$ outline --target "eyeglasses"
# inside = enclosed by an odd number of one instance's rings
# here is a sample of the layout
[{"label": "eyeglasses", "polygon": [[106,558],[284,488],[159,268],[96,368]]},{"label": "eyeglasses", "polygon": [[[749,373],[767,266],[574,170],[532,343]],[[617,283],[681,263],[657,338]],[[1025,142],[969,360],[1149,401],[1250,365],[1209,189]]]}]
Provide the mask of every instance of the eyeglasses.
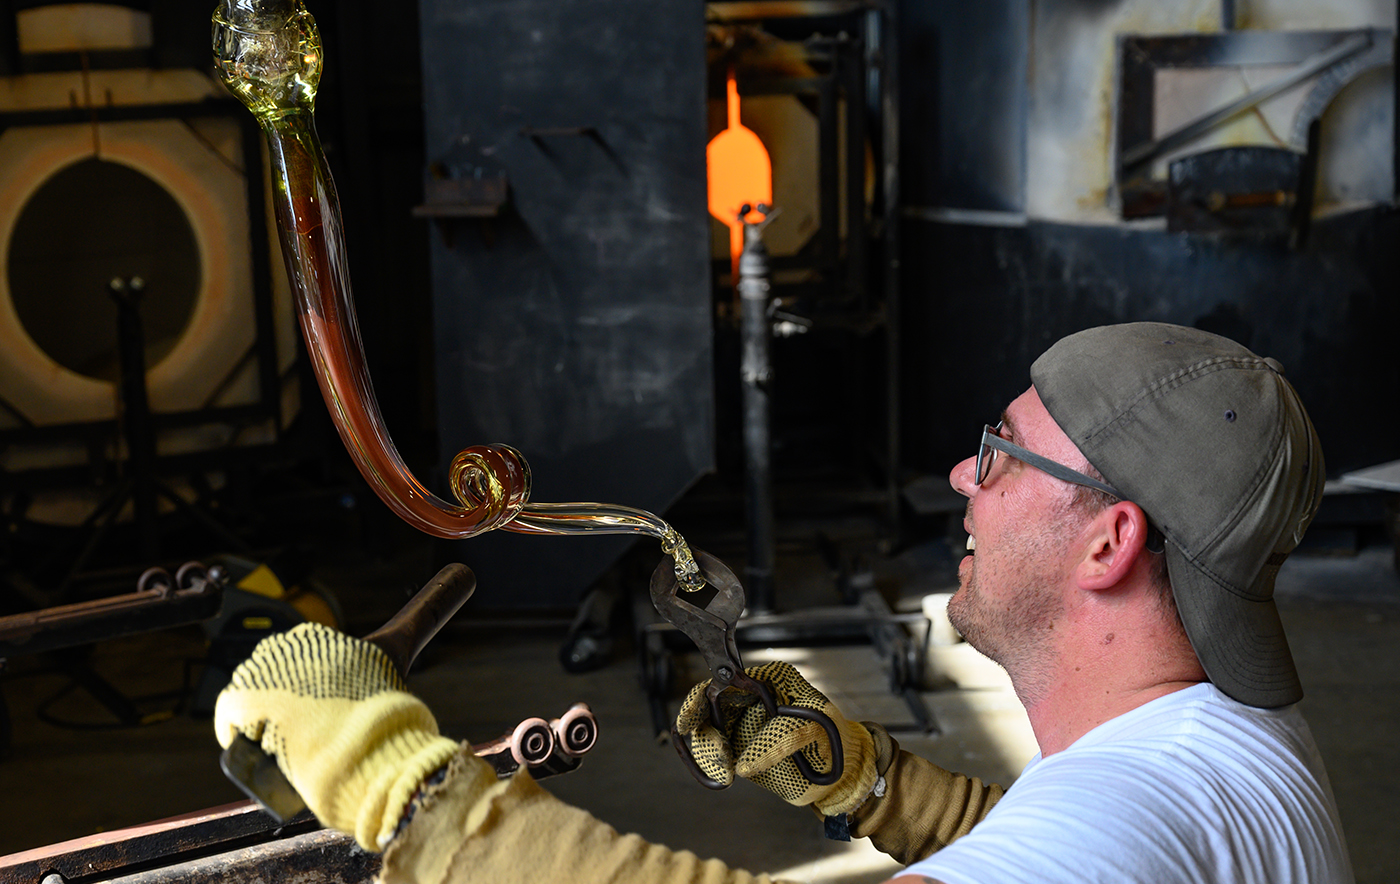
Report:
[{"label": "eyeglasses", "polygon": [[1009,442],[1000,435],[1005,422],[999,422],[995,427],[985,425],[976,461],[975,484],[979,486],[985,481],[996,459],[998,450],[1004,452],[1028,465],[1066,482],[1091,488],[1107,493],[1121,500],[1126,500],[1123,494],[1112,487],[1089,476]]},{"label": "eyeglasses", "polygon": [[[998,450],[1004,452],[1028,465],[1066,482],[1099,490],[1121,500],[1128,500],[1123,494],[1112,487],[1080,472],[1011,443],[999,435],[1005,423],[1000,421],[995,427],[985,425],[976,460],[975,483],[978,487],[985,481],[996,459]],[[1149,522],[1145,547],[1150,553],[1159,554],[1164,551],[1165,537],[1157,527]]]}]

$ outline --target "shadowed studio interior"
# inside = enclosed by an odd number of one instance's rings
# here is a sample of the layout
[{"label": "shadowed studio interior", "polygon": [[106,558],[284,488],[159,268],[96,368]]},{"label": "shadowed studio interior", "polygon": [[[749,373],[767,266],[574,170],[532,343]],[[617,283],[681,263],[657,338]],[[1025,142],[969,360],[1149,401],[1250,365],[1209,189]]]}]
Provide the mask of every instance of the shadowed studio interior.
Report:
[{"label": "shadowed studio interior", "polygon": [[[1000,0],[972,5],[893,0],[513,0],[140,0],[88,3],[0,0],[0,883],[426,880],[517,880],[566,873],[582,882],[691,882],[675,850],[719,860],[707,881],[886,882],[1007,880],[961,863],[1017,820],[1017,800],[1144,704],[1207,689],[1228,707],[1294,716],[1329,838],[1298,825],[1186,812],[1206,860],[1161,847],[1158,869],[1218,868],[1221,881],[1307,880],[1258,871],[1330,854],[1328,881],[1398,881],[1393,748],[1400,730],[1400,305],[1395,0]],[[361,636],[453,742],[394,785],[377,846],[322,809],[379,755],[309,786],[246,722],[216,739],[269,636]],[[448,878],[416,846],[463,794],[478,758],[493,806],[539,843],[506,847],[510,823],[475,823]],[[886,807],[923,820],[940,799],[911,797],[911,754],[973,793],[960,829],[916,850]],[[765,784],[723,755],[753,737],[737,718],[806,727]],[[644,856],[573,852],[570,832],[598,824],[667,848]],[[1143,659],[1153,687],[1112,711],[1081,667],[1117,687]],[[1262,656],[1232,670],[1238,648],[1285,662],[1289,687],[1270,695]],[[1152,329],[1153,341],[1109,347],[1097,328]],[[1138,793],[1105,781],[1104,815]],[[1168,602],[1143,602],[1158,558]],[[305,740],[319,747],[354,731],[342,721]],[[1075,869],[1078,840],[1043,867]]]}]

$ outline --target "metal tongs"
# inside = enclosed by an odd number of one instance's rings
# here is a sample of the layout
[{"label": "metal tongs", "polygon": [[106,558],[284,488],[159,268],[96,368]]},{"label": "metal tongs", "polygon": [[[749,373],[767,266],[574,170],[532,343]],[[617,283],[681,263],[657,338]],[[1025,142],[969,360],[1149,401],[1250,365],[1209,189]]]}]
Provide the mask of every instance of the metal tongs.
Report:
[{"label": "metal tongs", "polygon": [[[844,760],[839,731],[831,718],[821,711],[776,703],[772,686],[746,674],[736,643],[736,629],[745,607],[745,595],[741,584],[732,571],[716,557],[695,549],[695,558],[707,583],[716,591],[713,599],[703,609],[678,597],[679,584],[669,560],[663,560],[651,577],[650,590],[653,603],[660,615],[686,635],[695,643],[711,672],[711,680],[705,691],[711,707],[711,721],[718,729],[725,727],[719,697],[731,689],[754,695],[770,717],[788,716],[816,722],[825,730],[831,747],[832,769],[826,774],[818,773],[800,751],[790,756],[803,777],[815,785],[833,785],[844,772]],[[699,768],[688,745],[672,722],[670,734],[677,751],[698,782],[711,789],[723,789],[729,785],[712,779]]]}]

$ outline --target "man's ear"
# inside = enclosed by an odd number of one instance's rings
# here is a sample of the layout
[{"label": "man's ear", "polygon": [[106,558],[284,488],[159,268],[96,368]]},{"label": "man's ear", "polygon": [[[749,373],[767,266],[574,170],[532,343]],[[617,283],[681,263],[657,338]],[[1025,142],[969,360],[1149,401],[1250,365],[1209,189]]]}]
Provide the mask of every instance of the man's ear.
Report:
[{"label": "man's ear", "polygon": [[1100,512],[1086,527],[1088,545],[1076,571],[1079,585],[1085,589],[1100,591],[1113,588],[1127,579],[1140,559],[1145,555],[1150,526],[1144,512],[1134,503],[1121,501]]}]

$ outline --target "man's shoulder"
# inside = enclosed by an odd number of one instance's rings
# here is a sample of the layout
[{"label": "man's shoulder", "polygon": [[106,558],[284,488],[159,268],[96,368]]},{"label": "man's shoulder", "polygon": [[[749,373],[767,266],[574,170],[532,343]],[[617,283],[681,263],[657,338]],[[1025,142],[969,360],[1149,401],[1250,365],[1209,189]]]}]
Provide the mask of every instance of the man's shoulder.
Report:
[{"label": "man's shoulder", "polygon": [[1241,744],[1278,744],[1288,752],[1316,752],[1306,722],[1295,705],[1274,710],[1251,707],[1230,698],[1210,683],[1201,683],[1154,699],[1097,727],[1067,748],[1066,753],[1090,751],[1096,747],[1138,744],[1144,746],[1218,745],[1224,748]]},{"label": "man's shoulder", "polygon": [[[1014,880],[1019,872],[1048,866],[1059,871],[1039,876],[1043,880],[1094,879],[1172,881],[1210,880],[1224,863],[1238,863],[1244,880],[1348,881],[1344,842],[1330,791],[1303,724],[1295,710],[1259,710],[1241,706],[1207,685],[1183,697],[1170,696],[1138,708],[1102,731],[1032,765],[972,832],[912,871],[961,882],[957,869],[996,870],[988,879]],[[1025,859],[1026,869],[1012,868]]]},{"label": "man's shoulder", "polygon": [[1204,804],[1228,815],[1231,804],[1260,800],[1274,804],[1281,819],[1303,807],[1331,811],[1334,804],[1323,764],[1304,718],[1295,707],[1274,710],[1260,709],[1237,703],[1206,683],[1157,699],[1093,730],[1076,743],[1028,768],[1011,792],[1021,789],[1022,798],[1038,797],[1056,801],[1071,800],[1074,794],[1098,804],[1106,792],[1130,802],[1158,803],[1160,811],[1196,813]]}]

